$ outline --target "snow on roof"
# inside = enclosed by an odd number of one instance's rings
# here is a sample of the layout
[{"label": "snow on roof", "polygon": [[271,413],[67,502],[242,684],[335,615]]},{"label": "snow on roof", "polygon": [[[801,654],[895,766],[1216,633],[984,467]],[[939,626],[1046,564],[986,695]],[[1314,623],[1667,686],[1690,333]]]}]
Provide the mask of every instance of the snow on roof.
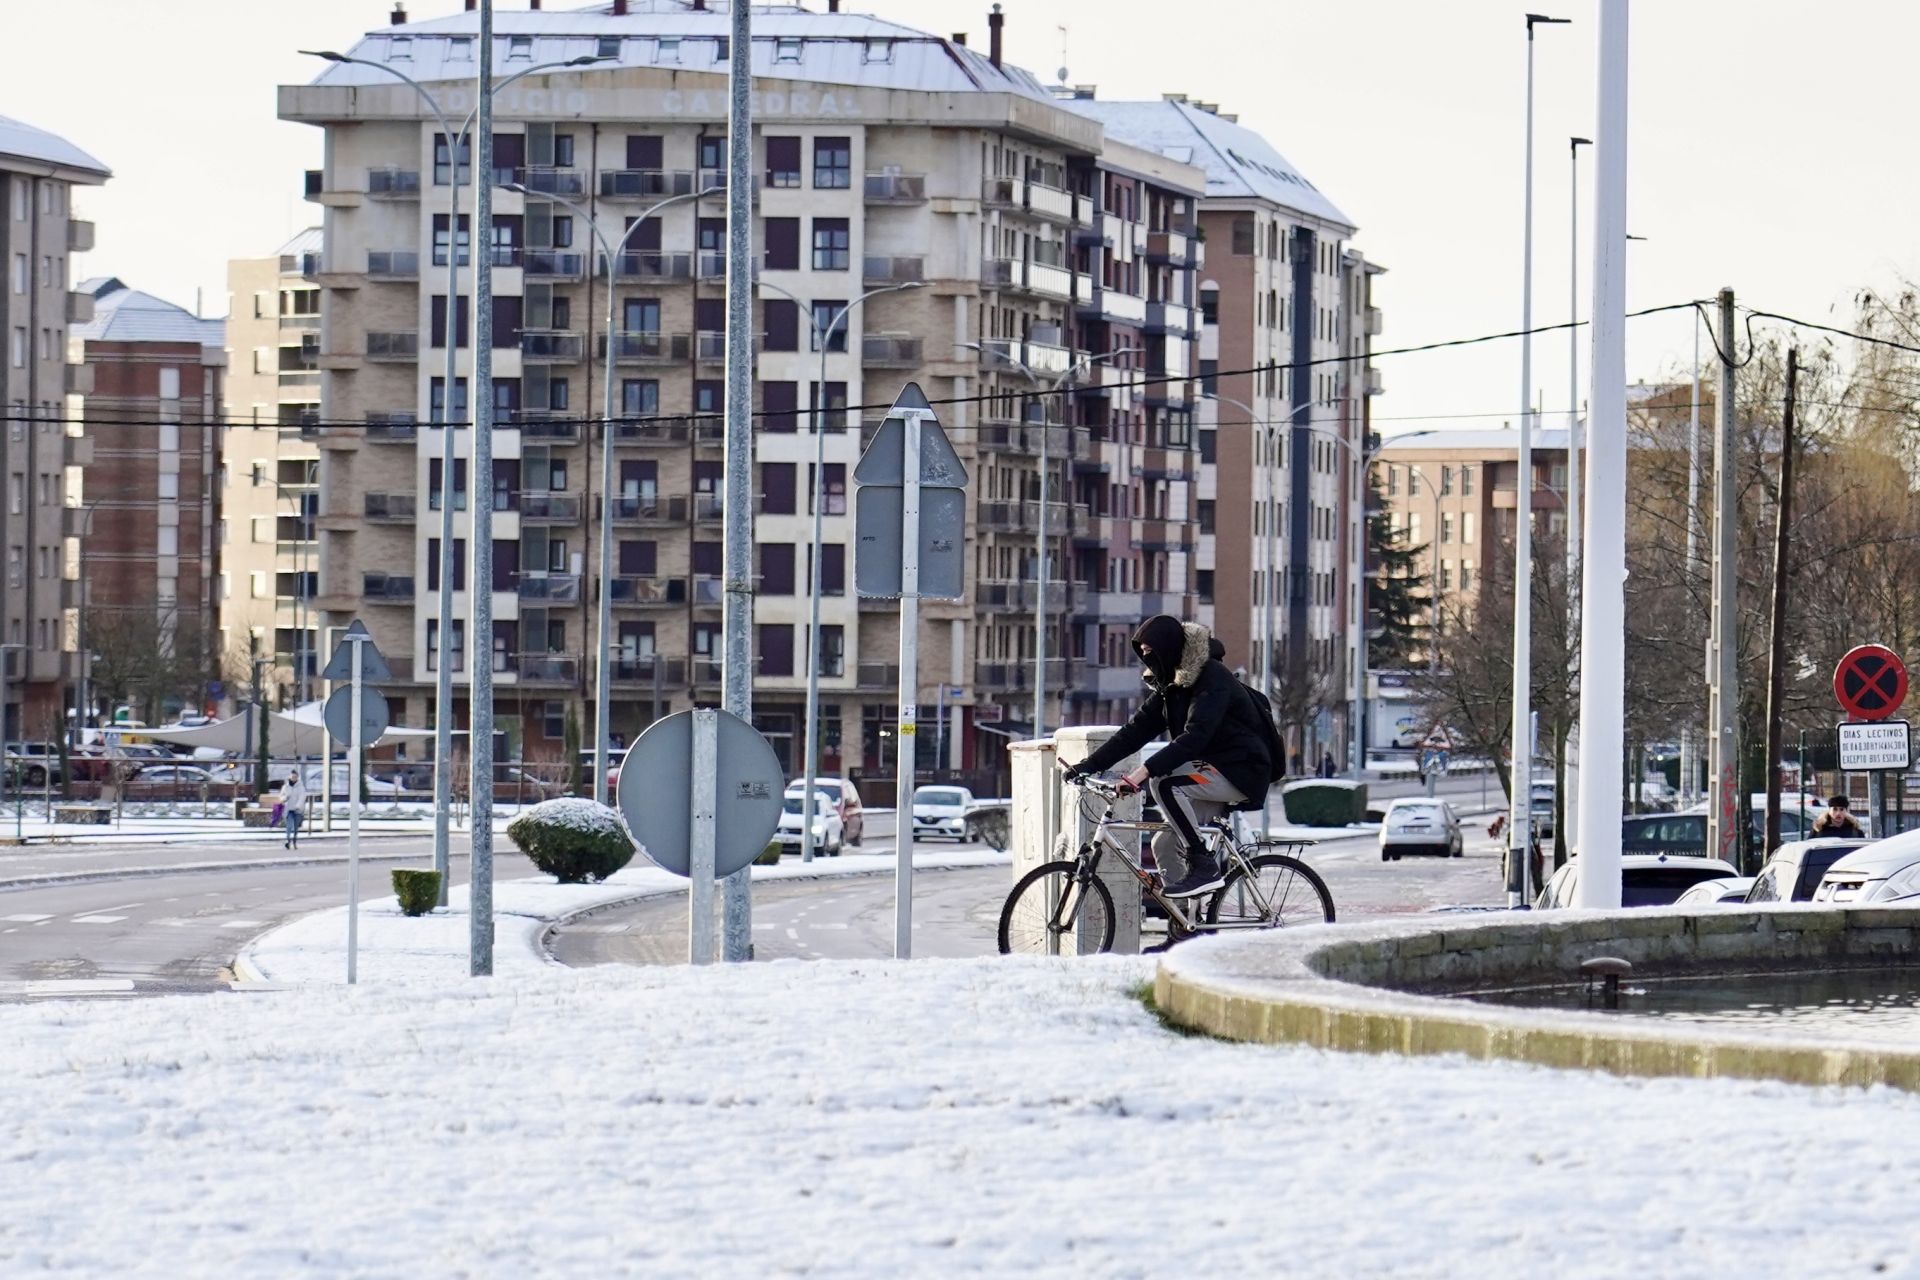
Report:
[{"label": "snow on roof", "polygon": [[82,283],[79,290],[96,298],[94,319],[70,326],[70,337],[86,340],[110,342],[195,343],[207,347],[224,347],[224,320],[198,318],[186,309],[150,294],[129,288],[115,277],[94,278]]},{"label": "snow on roof", "polygon": [[296,234],[275,252],[280,256],[323,252],[324,244],[324,232],[322,227],[309,227]]},{"label": "snow on roof", "polygon": [[1092,98],[1060,99],[1061,106],[1100,121],[1111,136],[1201,168],[1206,173],[1208,198],[1259,198],[1352,232],[1357,226],[1257,132],[1184,101],[1108,102]]},{"label": "snow on roof", "polygon": [[[930,92],[1008,92],[1052,103],[1053,97],[1033,74],[1007,63],[996,69],[986,55],[951,41],[867,14],[813,12],[796,5],[754,6],[753,73],[756,77]],[[508,75],[519,66],[600,54],[602,40],[619,38],[619,53],[591,67],[567,69],[566,75],[642,66],[726,74],[718,42],[730,35],[730,16],[720,9],[696,10],[682,0],[633,0],[625,16],[614,17],[605,3],[574,10],[511,10],[495,14],[495,74]],[[471,38],[478,33],[478,14],[466,12],[370,31],[348,52],[354,57],[389,65],[419,81],[470,80],[476,74]],[[332,63],[311,82],[318,86],[398,83],[371,67]],[[522,38],[529,40],[524,51],[513,46]]]},{"label": "snow on roof", "polygon": [[111,171],[97,159],[63,138],[13,118],[0,116],[0,169],[9,168],[8,159],[54,166],[69,180],[99,183],[111,178]]}]

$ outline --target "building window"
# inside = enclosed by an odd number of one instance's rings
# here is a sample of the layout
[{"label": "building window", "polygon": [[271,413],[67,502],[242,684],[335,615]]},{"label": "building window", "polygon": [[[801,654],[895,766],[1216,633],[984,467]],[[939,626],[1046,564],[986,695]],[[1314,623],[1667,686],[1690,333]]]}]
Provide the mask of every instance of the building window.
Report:
[{"label": "building window", "polygon": [[[464,620],[454,619],[447,631],[447,649],[452,672],[464,671],[465,644]],[[429,618],[426,623],[427,665],[429,670],[438,671],[441,649],[439,619]]]},{"label": "building window", "polygon": [[771,515],[791,515],[796,513],[796,464],[789,462],[767,462],[760,465],[760,513]]},{"label": "building window", "polygon": [[1442,512],[1439,517],[1439,541],[1443,544],[1449,544],[1453,542],[1454,520],[1453,512]]},{"label": "building window", "polygon": [[814,270],[849,270],[850,233],[848,220],[843,218],[816,218],[813,222],[813,248],[812,265]]},{"label": "building window", "polygon": [[389,39],[389,59],[395,61],[410,61],[412,57],[412,38],[405,36],[396,36]]},{"label": "building window", "polygon": [[1451,591],[1453,587],[1453,560],[1443,560],[1439,563],[1438,586],[1441,591]]},{"label": "building window", "polygon": [[893,41],[884,39],[870,39],[865,44],[863,61],[867,63],[886,63],[892,61]]},{"label": "building window", "polygon": [[763,350],[769,352],[793,352],[798,350],[798,308],[794,300],[775,298],[764,301],[762,311],[764,335]]},{"label": "building window", "polygon": [[819,137],[814,141],[814,187],[821,189],[849,189],[851,184],[851,150],[850,139],[843,137]]},{"label": "building window", "polygon": [[157,476],[157,496],[163,500],[179,500],[179,474],[175,472],[163,472]]},{"label": "building window", "polygon": [[1461,543],[1466,544],[1472,544],[1475,540],[1475,515],[1469,511],[1461,516]]},{"label": "building window", "polygon": [[1446,496],[1451,495],[1454,491],[1454,469],[1450,466],[1443,466],[1441,470],[1440,491],[1441,495]]},{"label": "building window", "polygon": [[162,525],[156,529],[156,554],[163,556],[178,556],[178,526]]},{"label": "building window", "polygon": [[680,38],[663,36],[657,40],[657,61],[663,63],[678,63],[680,56]]},{"label": "building window", "polygon": [[758,548],[760,579],[758,591],[761,596],[790,596],[795,594],[795,546],[791,543],[761,543]]},{"label": "building window", "polygon": [[12,292],[17,295],[25,294],[28,287],[29,270],[27,256],[17,252],[13,257],[12,270]]},{"label": "building window", "polygon": [[765,139],[766,167],[765,182],[769,188],[797,188],[801,186],[801,139],[796,136],[770,136]]},{"label": "building window", "polygon": [[845,595],[845,545],[838,543],[823,543],[821,547],[821,595],[838,597]]},{"label": "building window", "polygon": [[1471,496],[1474,491],[1474,469],[1468,465],[1462,465],[1459,470],[1460,493],[1464,496]]},{"label": "building window", "polygon": [[530,61],[532,56],[532,49],[533,41],[531,36],[511,36],[509,40],[508,61],[519,60]]},{"label": "building window", "polygon": [[[849,316],[841,311],[846,305],[845,300],[816,300],[812,305],[812,329],[813,337],[809,348],[816,352],[821,351],[820,336],[824,332],[827,338],[826,349],[831,352],[843,352],[847,350]],[[816,242],[819,233],[816,228]],[[816,267],[818,251],[816,247]]]},{"label": "building window", "polygon": [[[430,384],[430,421],[437,424],[446,421],[445,392],[444,377],[433,377]],[[465,421],[468,409],[468,386],[466,378],[460,377],[455,380],[453,419],[456,423]]]},{"label": "building window", "polygon": [[[435,133],[434,138],[434,181],[436,185],[448,185],[452,179],[450,168],[452,161],[448,137],[443,133]],[[470,181],[473,139],[469,136],[461,138],[458,154],[458,182],[463,185]]]},{"label": "building window", "polygon": [[621,383],[622,412],[628,415],[655,415],[658,411],[659,383],[654,379],[623,379]]},{"label": "building window", "polygon": [[1202,394],[1211,397],[1218,396],[1217,375],[1218,363],[1217,359],[1202,359],[1199,363],[1199,370]]},{"label": "building window", "polygon": [[159,397],[163,400],[179,400],[181,392],[181,373],[179,367],[162,367],[159,371]]},{"label": "building window", "polygon": [[471,61],[473,38],[466,36],[454,36],[449,38],[448,45],[448,61]]},{"label": "building window", "polygon": [[12,368],[24,368],[27,362],[28,342],[28,330],[23,326],[16,326],[12,331],[10,350],[10,360]]},{"label": "building window", "polygon": [[1460,563],[1458,580],[1459,588],[1462,592],[1471,591],[1473,582],[1473,572],[1471,562],[1463,559]]},{"label": "building window", "polygon": [[765,220],[765,265],[767,270],[797,270],[799,266],[800,222],[799,218],[778,218],[770,217]]},{"label": "building window", "polygon": [[1254,256],[1256,252],[1256,232],[1254,219],[1248,218],[1235,218],[1232,224],[1231,233],[1231,253],[1236,256]]},{"label": "building window", "polygon": [[799,62],[801,58],[802,41],[797,38],[778,38],[776,42],[776,62]]},{"label": "building window", "polygon": [[617,36],[603,36],[598,38],[596,52],[598,57],[605,59],[611,59],[618,58],[621,53],[621,39]]}]

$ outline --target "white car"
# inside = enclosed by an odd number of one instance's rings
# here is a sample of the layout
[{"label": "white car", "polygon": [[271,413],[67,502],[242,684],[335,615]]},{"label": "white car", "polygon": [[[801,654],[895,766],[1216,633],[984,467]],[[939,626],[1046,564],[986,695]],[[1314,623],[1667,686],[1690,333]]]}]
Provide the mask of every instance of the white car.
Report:
[{"label": "white car", "polygon": [[1746,902],[1748,893],[1754,882],[1754,877],[1737,876],[1726,878],[1702,881],[1687,889],[1675,902],[1675,906],[1697,906],[1738,904]]},{"label": "white car", "polygon": [[1457,816],[1446,801],[1417,797],[1393,800],[1384,814],[1379,836],[1379,844],[1382,861],[1397,860],[1407,854],[1427,854],[1443,857],[1463,857],[1463,833]]},{"label": "white car", "polygon": [[141,766],[132,780],[142,784],[162,784],[193,785],[216,782],[214,774],[205,767],[188,764],[157,764]]},{"label": "white car", "polygon": [[1811,901],[1828,871],[1847,855],[1872,843],[1864,838],[1814,838],[1787,842],[1778,847],[1756,878],[1745,900],[1752,903],[1783,901]]},{"label": "white car", "polygon": [[[839,856],[844,842],[844,829],[831,798],[827,795],[816,792],[810,805],[814,848],[828,856]],[[785,796],[775,835],[775,842],[798,849],[803,844],[803,813],[808,808],[807,797],[800,793],[790,793]]]},{"label": "white car", "polygon": [[[376,797],[397,799],[404,789],[397,781],[364,775],[364,797],[371,799]],[[336,764],[331,768],[330,793],[332,800],[347,800],[349,774],[346,765]],[[318,764],[308,764],[302,768],[303,780],[312,798],[317,802],[321,796],[322,774]],[[292,777],[289,769],[287,776]]]},{"label": "white car", "polygon": [[941,837],[963,842],[969,839],[967,813],[976,803],[972,793],[966,788],[949,785],[925,785],[917,788],[914,794],[912,808],[914,838]]},{"label": "white car", "polygon": [[[1622,885],[1621,906],[1630,907],[1673,905],[1687,890],[1702,882],[1738,878],[1738,871],[1732,864],[1717,858],[1660,854],[1621,854]],[[1582,859],[1576,855],[1552,874],[1533,905],[1538,909],[1576,907]]]},{"label": "white car", "polygon": [[[857,787],[851,780],[815,777],[814,784],[816,791],[825,796],[834,807],[842,823],[844,843],[859,848],[864,838],[864,809]],[[807,785],[803,780],[790,783],[787,788],[786,795],[801,795]]]},{"label": "white car", "polygon": [[1815,904],[1866,905],[1900,904],[1912,906],[1920,895],[1920,829],[1865,845],[1835,861],[1822,878],[1813,898]]}]

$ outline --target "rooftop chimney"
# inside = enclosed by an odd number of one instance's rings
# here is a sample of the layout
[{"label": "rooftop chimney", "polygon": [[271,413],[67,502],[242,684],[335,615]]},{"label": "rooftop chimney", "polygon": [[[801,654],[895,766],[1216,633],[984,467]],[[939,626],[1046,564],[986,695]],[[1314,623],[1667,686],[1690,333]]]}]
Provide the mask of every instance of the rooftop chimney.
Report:
[{"label": "rooftop chimney", "polygon": [[397,1],[390,16],[390,25],[396,26],[405,25],[409,20],[403,4]]},{"label": "rooftop chimney", "polygon": [[610,12],[611,16],[620,17],[627,16],[628,9],[627,0],[612,0]]},{"label": "rooftop chimney", "polygon": [[541,9],[541,0],[530,0],[530,9],[537,11]]},{"label": "rooftop chimney", "polygon": [[840,0],[828,0],[828,12],[832,14],[838,14],[840,11]]},{"label": "rooftop chimney", "polygon": [[963,32],[952,33],[951,42],[957,46],[962,47],[966,47],[967,41],[967,33]]},{"label": "rooftop chimney", "polygon": [[1002,39],[1004,20],[1000,3],[995,3],[992,7],[988,19],[990,39],[989,52],[989,60],[995,68],[1000,68],[1002,63]]},{"label": "rooftop chimney", "polygon": [[472,13],[477,7],[477,0],[465,0],[464,10]]}]

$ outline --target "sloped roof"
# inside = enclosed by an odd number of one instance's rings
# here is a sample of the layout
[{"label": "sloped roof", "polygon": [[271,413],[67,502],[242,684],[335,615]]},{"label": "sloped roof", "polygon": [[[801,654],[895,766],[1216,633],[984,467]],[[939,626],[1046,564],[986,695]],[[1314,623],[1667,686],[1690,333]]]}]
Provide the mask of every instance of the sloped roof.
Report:
[{"label": "sloped roof", "polygon": [[320,227],[309,227],[297,233],[275,252],[282,256],[323,252],[324,244],[324,230]]},{"label": "sloped roof", "polygon": [[69,180],[98,184],[111,177],[111,171],[102,163],[64,138],[10,117],[0,116],[0,169],[9,168],[8,159],[55,167]]},{"label": "sloped roof", "polygon": [[[1007,63],[996,69],[985,54],[942,38],[867,14],[813,12],[794,4],[754,5],[753,75],[762,78],[929,92],[1007,92],[1052,103],[1053,97],[1033,74]],[[509,75],[516,67],[597,55],[602,38],[622,37],[619,55],[590,67],[567,69],[564,74],[579,75],[605,69],[656,67],[725,75],[728,63],[719,57],[717,41],[730,35],[731,17],[721,8],[695,10],[684,0],[631,0],[626,16],[613,16],[605,2],[573,10],[517,9],[495,13],[495,74]],[[354,57],[389,65],[418,81],[472,80],[477,71],[470,47],[457,59],[449,36],[477,36],[478,13],[465,12],[369,31],[349,52]],[[317,85],[365,85],[398,83],[372,67],[333,63],[310,83]],[[531,49],[523,58],[511,58],[510,38],[532,37]],[[660,37],[684,42],[675,50],[662,51]],[[780,48],[781,40],[800,40],[798,51]],[[870,42],[891,42],[883,49]]]},{"label": "sloped roof", "polygon": [[[1427,451],[1468,454],[1518,450],[1519,433],[1516,427],[1497,428],[1463,428],[1413,432],[1383,436],[1377,454],[1382,456],[1400,452]],[[1532,447],[1537,450],[1559,451],[1567,449],[1569,428],[1564,425],[1552,426],[1536,426],[1532,433]]]},{"label": "sloped roof", "polygon": [[70,326],[70,336],[81,340],[111,342],[196,343],[204,347],[224,348],[225,320],[199,318],[184,308],[147,293],[129,288],[116,278],[98,277],[82,282],[78,291],[95,296],[95,312],[93,320]]},{"label": "sloped roof", "polygon": [[1207,197],[1265,199],[1300,214],[1353,231],[1356,225],[1257,132],[1186,102],[1167,100],[1148,102],[1103,101],[1092,98],[1060,99],[1061,106],[1100,121],[1111,136],[1198,167],[1207,174]]}]

